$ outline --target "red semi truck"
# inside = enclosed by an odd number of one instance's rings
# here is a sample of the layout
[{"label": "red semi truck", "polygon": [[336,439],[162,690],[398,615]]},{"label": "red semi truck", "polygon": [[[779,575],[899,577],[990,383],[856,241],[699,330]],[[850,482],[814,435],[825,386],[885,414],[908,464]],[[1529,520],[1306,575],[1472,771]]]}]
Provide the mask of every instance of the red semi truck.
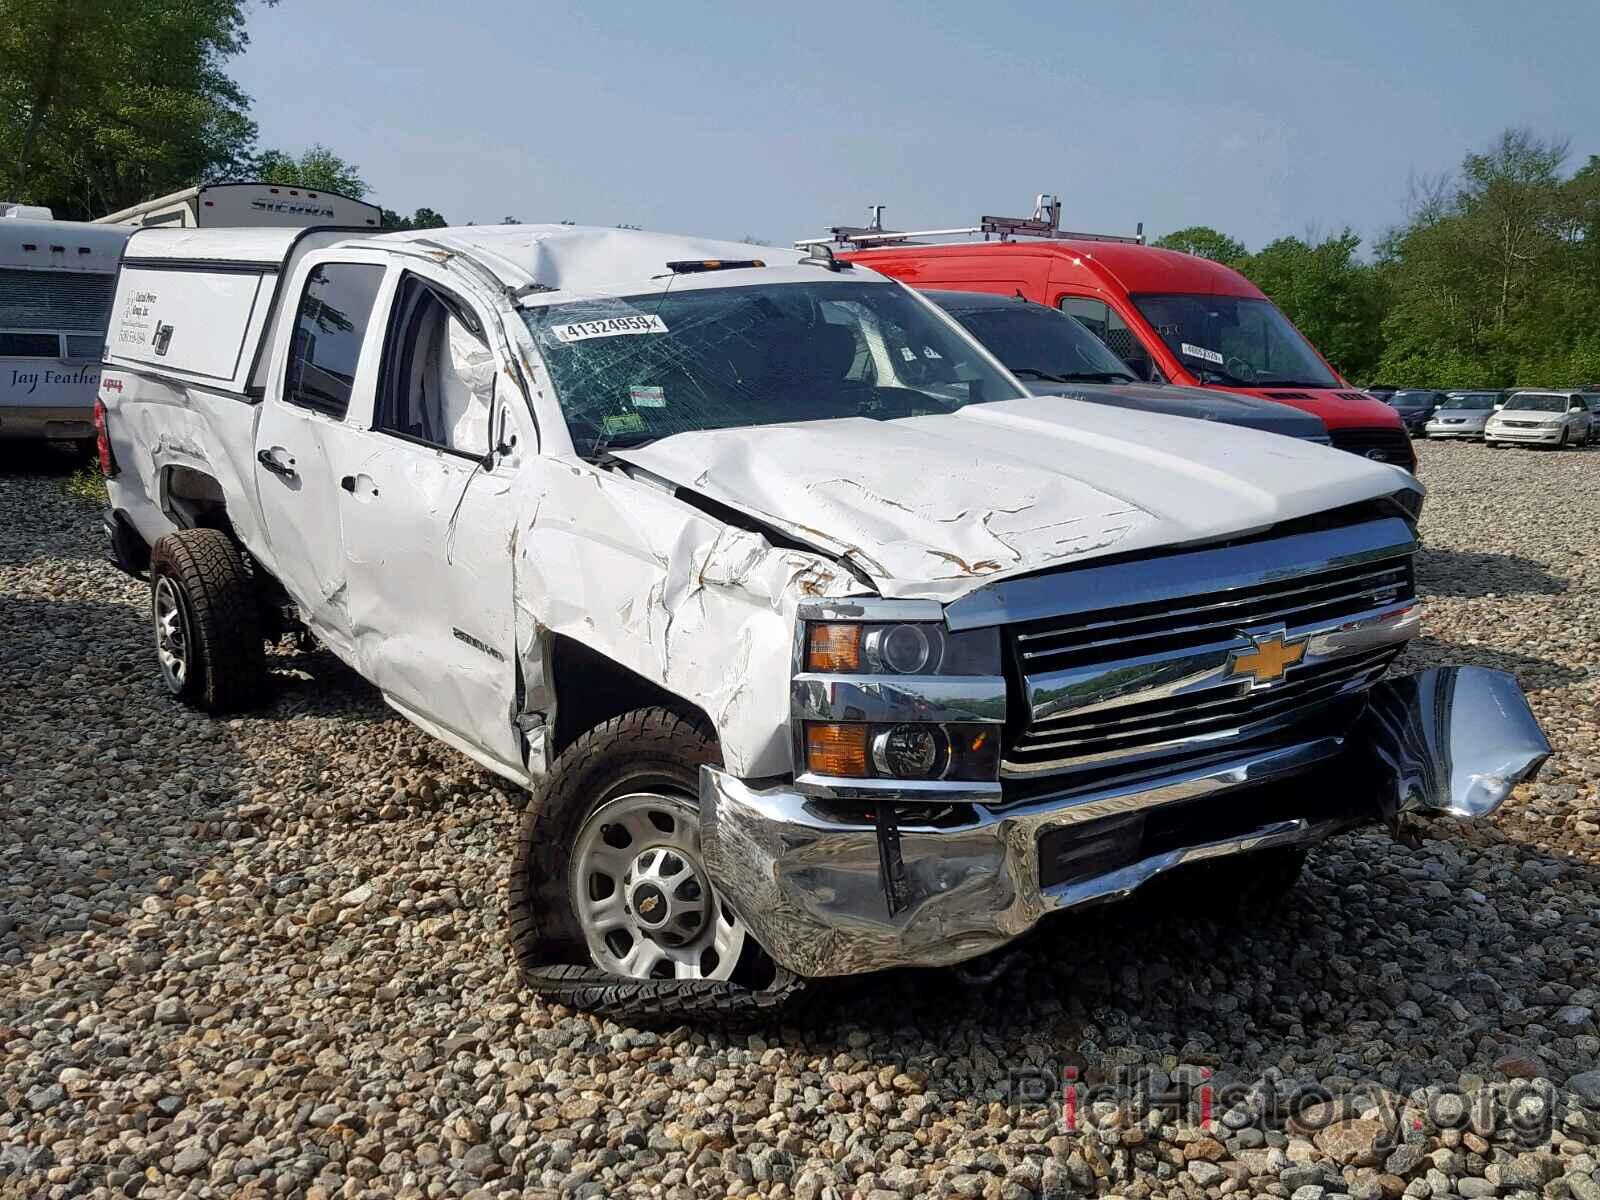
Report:
[{"label": "red semi truck", "polygon": [[1033,218],[983,217],[977,226],[916,232],[884,231],[878,205],[868,227],[835,226],[828,235],[796,245],[828,244],[839,248],[838,255],[918,287],[1018,295],[1068,313],[1093,331],[1145,379],[1230,391],[1292,406],[1321,418],[1334,446],[1413,471],[1417,460],[1403,423],[1395,410],[1351,387],[1258,287],[1235,270],[1210,260],[1146,245],[1142,238],[1067,232],[1059,229],[1060,201],[1047,194],[1038,197]]}]

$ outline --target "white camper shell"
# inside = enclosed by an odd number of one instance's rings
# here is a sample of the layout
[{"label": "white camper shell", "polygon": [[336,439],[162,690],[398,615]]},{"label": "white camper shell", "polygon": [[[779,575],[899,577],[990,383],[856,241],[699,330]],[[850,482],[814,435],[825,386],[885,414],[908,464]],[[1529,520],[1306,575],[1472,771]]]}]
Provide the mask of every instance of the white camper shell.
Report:
[{"label": "white camper shell", "polygon": [[265,637],[306,632],[369,680],[401,714],[497,773],[539,792],[511,854],[511,932],[528,985],[560,1000],[630,1017],[771,1007],[808,978],[961,961],[1008,943],[1050,912],[1117,896],[1184,862],[1246,854],[1241,877],[1291,886],[1303,848],[1343,828],[1407,811],[1473,816],[1491,811],[1550,751],[1510,676],[1451,668],[1384,682],[1384,671],[1419,627],[1412,567],[1421,485],[1400,469],[1260,432],[1029,394],[953,320],[903,285],[829,256],[619,230],[534,225],[364,235],[263,230],[141,230],[124,257],[107,351],[108,525],[119,564],[149,576],[159,671],[179,699],[222,712],[261,698]]},{"label": "white camper shell", "polygon": [[324,226],[378,229],[382,224],[380,207],[341,194],[276,184],[240,182],[198,186],[163,196],[96,219],[97,223],[146,227],[209,228],[234,227],[268,227],[297,228]]},{"label": "white camper shell", "polygon": [[83,441],[93,438],[92,412],[99,381],[101,352],[119,257],[131,231],[50,219],[49,210],[0,203],[0,263],[0,439],[69,439]]}]

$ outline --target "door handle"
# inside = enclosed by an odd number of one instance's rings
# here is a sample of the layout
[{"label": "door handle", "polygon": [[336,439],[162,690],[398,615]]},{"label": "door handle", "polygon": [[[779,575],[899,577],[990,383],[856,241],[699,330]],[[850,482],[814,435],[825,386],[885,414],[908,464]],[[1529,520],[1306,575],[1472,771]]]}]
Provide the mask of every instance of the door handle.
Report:
[{"label": "door handle", "polygon": [[340,487],[348,493],[354,494],[356,489],[355,477],[352,475],[344,475],[340,481]]},{"label": "door handle", "polygon": [[[362,499],[376,499],[379,493],[376,485],[368,476],[344,475],[339,482],[339,486],[348,493]],[[363,490],[359,485],[358,480],[365,480],[366,485]]]},{"label": "door handle", "polygon": [[257,460],[265,469],[274,474],[287,479],[297,478],[297,474],[293,467],[284,465],[277,460],[273,450],[263,449],[257,453]]}]

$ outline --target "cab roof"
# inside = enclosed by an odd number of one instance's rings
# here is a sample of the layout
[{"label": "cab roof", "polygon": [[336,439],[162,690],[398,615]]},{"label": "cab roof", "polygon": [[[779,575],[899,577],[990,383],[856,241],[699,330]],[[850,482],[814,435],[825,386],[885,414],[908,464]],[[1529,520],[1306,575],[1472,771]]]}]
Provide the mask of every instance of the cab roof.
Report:
[{"label": "cab roof", "polygon": [[1264,293],[1240,273],[1222,264],[1196,256],[1151,246],[1105,241],[1050,239],[900,245],[839,252],[842,259],[868,263],[920,257],[937,258],[980,256],[1033,258],[1050,257],[1076,260],[1131,293],[1194,293],[1265,299]]}]

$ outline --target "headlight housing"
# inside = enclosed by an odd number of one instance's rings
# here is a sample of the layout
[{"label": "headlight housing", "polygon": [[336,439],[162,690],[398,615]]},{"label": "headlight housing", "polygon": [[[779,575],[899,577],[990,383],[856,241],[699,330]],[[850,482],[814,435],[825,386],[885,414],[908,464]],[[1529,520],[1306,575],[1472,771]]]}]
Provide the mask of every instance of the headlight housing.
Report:
[{"label": "headlight housing", "polygon": [[1005,686],[998,629],[952,632],[944,626],[941,605],[929,602],[863,601],[850,604],[804,606],[798,631],[791,705],[797,785],[820,795],[915,796],[944,801],[959,792],[991,797],[999,788],[1000,737],[1005,715]]}]

